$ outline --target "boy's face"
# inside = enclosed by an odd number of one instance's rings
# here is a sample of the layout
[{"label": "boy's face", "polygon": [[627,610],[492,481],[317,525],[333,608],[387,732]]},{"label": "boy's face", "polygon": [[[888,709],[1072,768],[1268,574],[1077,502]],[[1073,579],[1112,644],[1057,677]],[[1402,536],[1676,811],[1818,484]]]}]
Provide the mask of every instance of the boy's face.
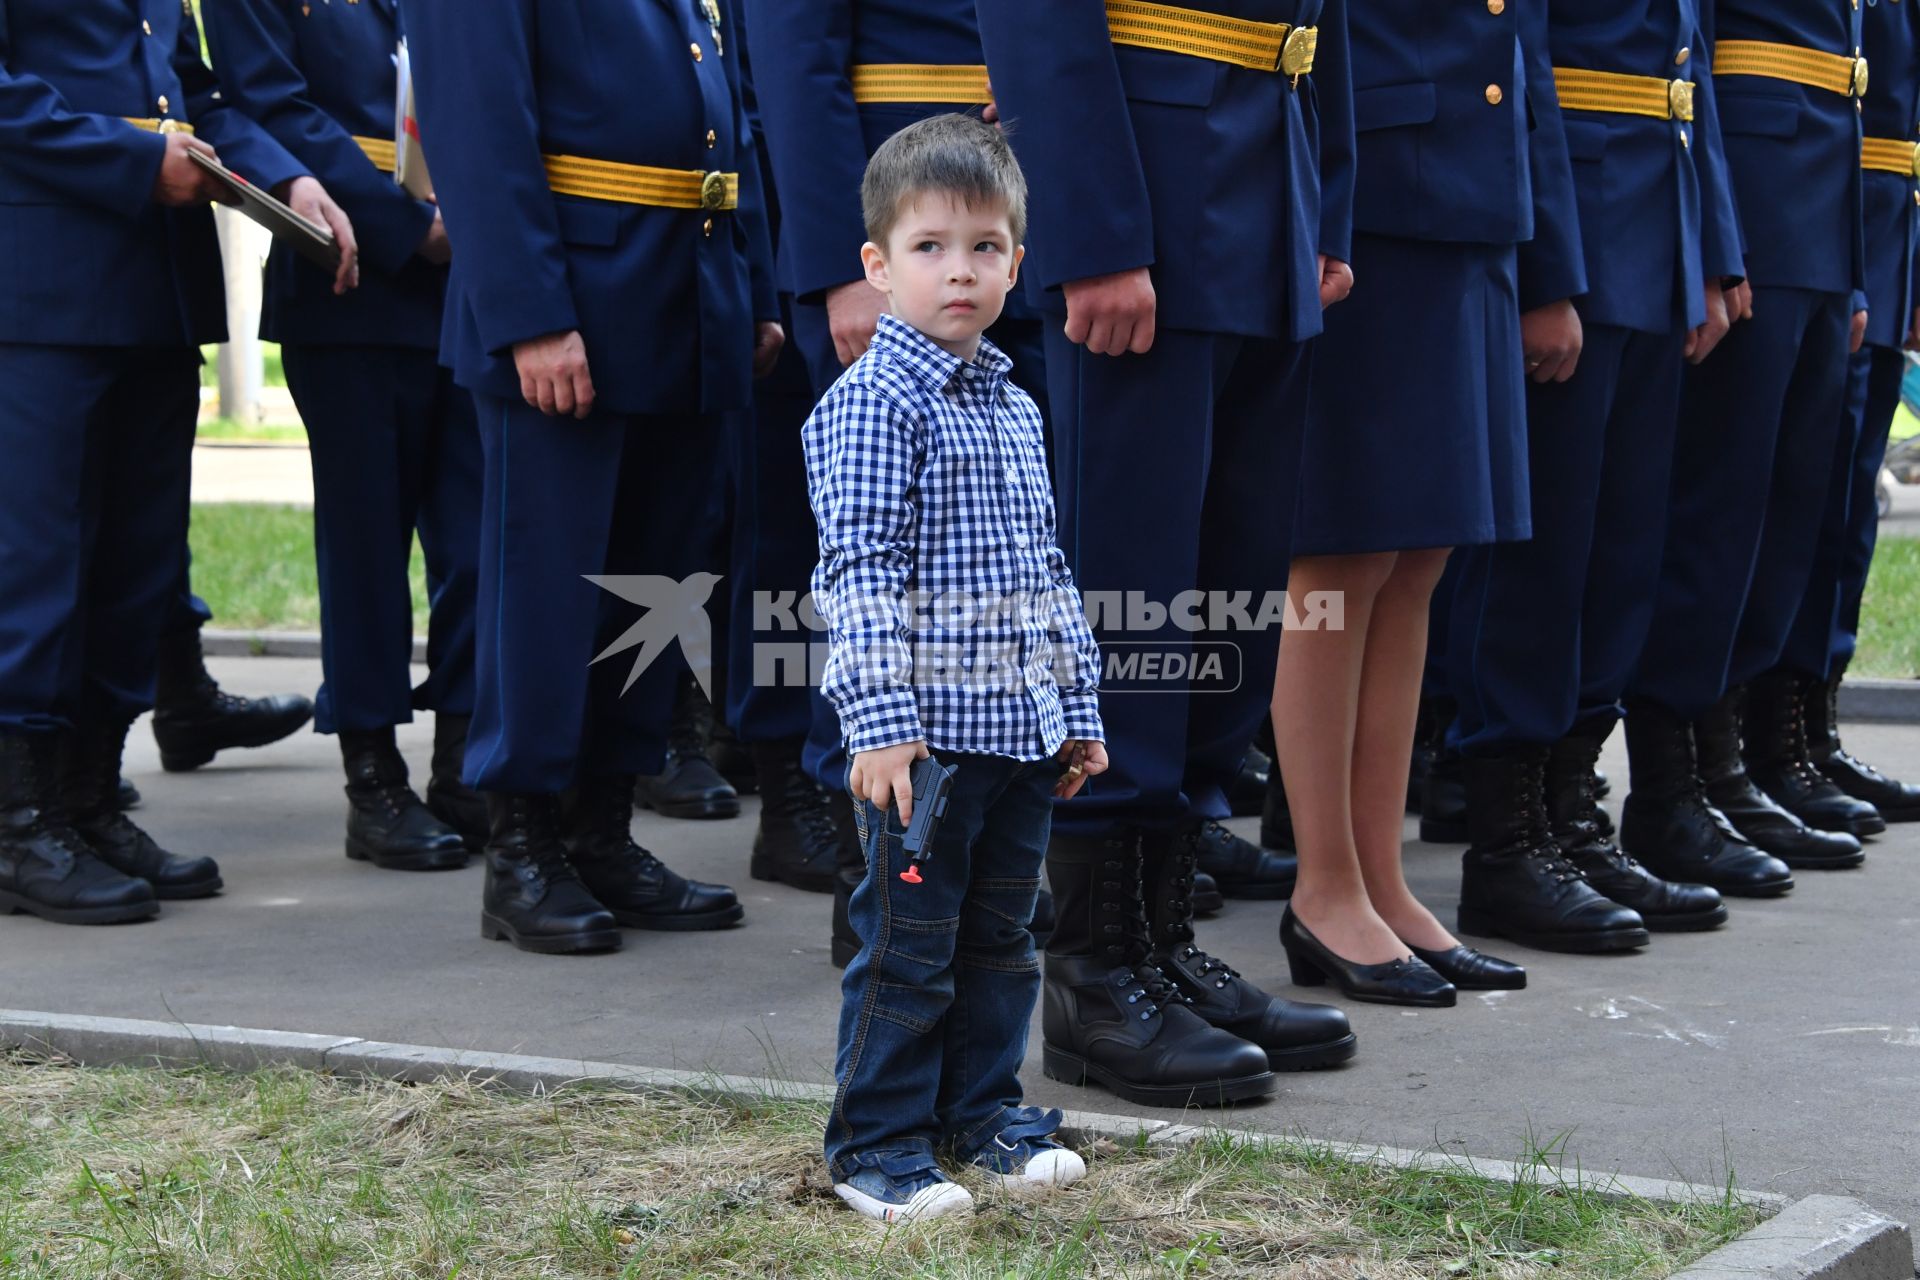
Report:
[{"label": "boy's face", "polygon": [[972,209],[948,192],[923,192],[907,200],[883,248],[870,242],[861,251],[870,285],[888,296],[890,311],[945,349],[969,361],[975,357],[981,333],[999,318],[1007,295],[1016,283],[1023,248],[1014,244],[1008,210],[1001,202]]}]

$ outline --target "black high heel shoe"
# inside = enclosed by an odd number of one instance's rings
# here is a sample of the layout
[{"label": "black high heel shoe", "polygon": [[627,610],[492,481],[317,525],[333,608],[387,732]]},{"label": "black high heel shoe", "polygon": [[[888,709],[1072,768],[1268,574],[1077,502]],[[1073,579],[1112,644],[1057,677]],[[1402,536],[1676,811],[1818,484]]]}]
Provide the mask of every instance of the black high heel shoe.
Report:
[{"label": "black high heel shoe", "polygon": [[1297,920],[1290,903],[1283,913],[1278,933],[1294,984],[1302,986],[1321,986],[1330,978],[1343,995],[1366,1002],[1425,1007],[1453,1007],[1456,1003],[1458,989],[1417,956],[1410,956],[1380,964],[1357,964],[1338,956]]},{"label": "black high heel shoe", "polygon": [[1411,953],[1460,990],[1517,990],[1526,988],[1527,978],[1525,967],[1485,954],[1460,943],[1444,951],[1435,951],[1410,946]]}]

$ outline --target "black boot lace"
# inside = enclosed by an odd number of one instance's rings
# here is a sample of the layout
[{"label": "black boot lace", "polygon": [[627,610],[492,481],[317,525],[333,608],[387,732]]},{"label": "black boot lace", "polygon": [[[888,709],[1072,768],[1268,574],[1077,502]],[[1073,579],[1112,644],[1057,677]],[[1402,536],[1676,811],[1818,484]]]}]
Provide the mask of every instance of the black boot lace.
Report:
[{"label": "black boot lace", "polygon": [[1809,789],[1817,789],[1828,785],[1824,775],[1819,772],[1812,761],[1807,722],[1806,681],[1796,677],[1787,682],[1783,731],[1785,751],[1782,760],[1787,772],[1803,786]]},{"label": "black boot lace", "polygon": [[1521,834],[1528,857],[1539,860],[1541,874],[1549,876],[1557,883],[1565,884],[1586,879],[1583,872],[1565,857],[1551,830],[1551,822],[1545,799],[1547,759],[1544,752],[1511,773],[1516,789],[1512,796],[1513,812],[1524,817],[1527,829]]},{"label": "black boot lace", "polygon": [[1147,1005],[1140,1015],[1143,1021],[1160,1013],[1163,1007],[1191,1003],[1151,961],[1151,938],[1141,898],[1139,875],[1128,857],[1105,859],[1101,864],[1100,911],[1115,918],[1100,925],[1109,961],[1129,970],[1134,984],[1126,992],[1127,1005]]}]

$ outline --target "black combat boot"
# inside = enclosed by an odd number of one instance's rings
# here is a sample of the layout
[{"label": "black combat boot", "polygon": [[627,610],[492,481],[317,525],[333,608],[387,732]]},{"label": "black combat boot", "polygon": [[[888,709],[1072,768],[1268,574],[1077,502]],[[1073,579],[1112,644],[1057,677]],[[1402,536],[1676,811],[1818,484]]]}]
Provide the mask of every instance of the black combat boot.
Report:
[{"label": "black combat boot", "polygon": [[718,819],[736,817],[740,811],[738,792],[718,771],[707,755],[715,721],[714,707],[691,673],[681,677],[669,725],[667,751],[661,774],[640,777],[635,798],[640,804],[673,819]]},{"label": "black combat boot", "polygon": [[843,789],[829,789],[827,793],[839,838],[837,843],[831,940],[831,957],[834,967],[844,969],[858,953],[863,942],[850,923],[850,898],[865,879],[867,866],[864,849],[859,838],[852,799]]},{"label": "black combat boot", "polygon": [[1256,900],[1277,900],[1291,897],[1297,874],[1297,858],[1293,854],[1273,852],[1242,838],[1217,821],[1191,817],[1182,826],[1183,836],[1192,843],[1199,857],[1198,868],[1214,879],[1223,897]]},{"label": "black combat boot", "polygon": [[1778,668],[1754,680],[1748,688],[1744,725],[1744,755],[1748,772],[1755,785],[1810,827],[1865,837],[1886,831],[1886,821],[1873,805],[1845,793],[1813,764],[1808,726],[1810,698],[1825,696],[1812,677]]},{"label": "black combat boot", "polygon": [[345,844],[346,857],[385,869],[419,871],[459,869],[467,865],[469,852],[459,832],[436,816],[410,787],[407,767],[396,746],[393,728],[342,732],[338,734],[347,780],[345,790],[349,803]]},{"label": "black combat boot", "polygon": [[1840,742],[1837,697],[1846,669],[1842,664],[1820,688],[1814,688],[1807,704],[1807,725],[1811,759],[1818,770],[1846,794],[1872,805],[1887,823],[1920,822],[1920,787],[1894,779],[1848,753]]},{"label": "black combat boot", "polygon": [[547,955],[616,950],[623,942],[615,917],[589,892],[570,863],[560,835],[560,799],[553,795],[509,795],[486,793],[491,830],[483,856],[486,870],[481,925],[482,938],[510,940],[518,949]]},{"label": "black combat boot", "polygon": [[1563,855],[1551,836],[1545,801],[1545,777],[1549,747],[1525,743],[1491,755],[1464,758],[1471,829],[1469,847],[1463,857],[1463,879],[1457,925],[1462,933],[1505,937],[1540,949],[1579,953],[1611,952],[1643,947],[1648,941],[1647,929],[1639,913],[1598,893]]},{"label": "black combat boot", "polygon": [[750,751],[735,735],[723,718],[715,717],[707,754],[717,772],[733,787],[738,795],[755,794],[758,790],[758,781]]},{"label": "black combat boot", "polygon": [[130,810],[138,807],[142,802],[141,792],[126,778],[122,777],[117,780],[116,789],[116,802],[122,810]]},{"label": "black combat boot", "polygon": [[1742,690],[1732,689],[1693,723],[1697,768],[1707,799],[1745,840],[1795,869],[1839,869],[1859,866],[1866,858],[1860,840],[1844,832],[1812,829],[1757,788],[1747,773],[1741,753],[1741,724]]},{"label": "black combat boot", "polygon": [[152,728],[163,768],[170,772],[190,771],[211,761],[219,750],[265,746],[288,736],[312,720],[313,703],[304,696],[290,694],[248,699],[224,692],[205,669],[198,629],[163,635],[160,647]]},{"label": "black combat boot", "polygon": [[151,919],[161,909],[151,884],[123,873],[101,860],[59,812],[56,797],[56,777],[61,735],[0,733],[0,915],[27,912],[53,922],[72,924],[109,924]]},{"label": "black combat boot", "polygon": [[148,881],[157,900],[183,900],[210,897],[223,888],[218,865],[210,857],[182,858],[167,852],[125,815],[118,803],[119,772],[129,721],[81,724],[64,736],[59,756],[58,810],[102,862],[124,875]]},{"label": "black combat boot", "polygon": [[624,926],[657,931],[696,931],[726,928],[741,921],[744,911],[731,887],[686,880],[632,839],[633,775],[602,775],[582,784],[572,796],[564,837],[570,862],[589,891]]},{"label": "black combat boot", "polygon": [[485,847],[490,827],[485,798],[463,782],[464,759],[471,723],[471,715],[435,711],[434,716],[434,736],[430,778],[425,797],[427,808],[442,822],[459,833],[468,849],[475,853]]},{"label": "black combat boot", "polygon": [[1230,815],[1236,817],[1256,816],[1262,813],[1273,767],[1271,758],[1256,748],[1250,748],[1243,760],[1239,771],[1226,792]]},{"label": "black combat boot", "polygon": [[805,738],[751,744],[762,800],[761,817],[753,844],[749,873],[756,880],[783,882],[802,891],[832,893],[841,836],[825,791],[804,769],[800,760]]},{"label": "black combat boot", "polygon": [[1657,703],[1636,701],[1629,705],[1625,722],[1630,766],[1630,788],[1620,820],[1620,845],[1665,880],[1709,885],[1727,896],[1774,897],[1793,889],[1791,870],[1784,863],[1745,841],[1707,800],[1697,772],[1692,727],[1688,721]]},{"label": "black combat boot", "polygon": [[1277,759],[1270,770],[1269,782],[1262,811],[1259,835],[1260,845],[1266,849],[1294,853],[1296,848],[1293,824],[1279,765]]},{"label": "black combat boot", "polygon": [[1409,814],[1418,815],[1422,812],[1425,785],[1434,761],[1445,749],[1445,735],[1456,714],[1456,704],[1451,697],[1443,695],[1422,696],[1419,702],[1409,773],[1409,784],[1406,809]]},{"label": "black combat boot", "polygon": [[1611,719],[1585,721],[1550,749],[1545,783],[1551,835],[1569,861],[1581,871],[1590,885],[1607,899],[1637,911],[1650,931],[1694,931],[1714,929],[1729,918],[1720,894],[1709,886],[1666,882],[1622,852],[1609,836],[1603,835],[1594,816],[1600,812],[1595,787],[1595,762],[1612,727]]},{"label": "black combat boot", "polygon": [[1140,836],[1126,828],[1108,837],[1053,836],[1047,855],[1047,875],[1057,899],[1057,924],[1044,961],[1043,1070],[1047,1076],[1073,1085],[1095,1083],[1134,1103],[1175,1107],[1221,1104],[1264,1096],[1276,1086],[1264,1049],[1207,1023],[1152,962],[1141,896]]},{"label": "black combat boot", "polygon": [[1424,842],[1438,844],[1467,843],[1470,838],[1468,791],[1462,756],[1442,741],[1429,765],[1420,802],[1419,838]]},{"label": "black combat boot", "polygon": [[1181,830],[1144,832],[1141,844],[1151,947],[1149,960],[1186,998],[1189,1007],[1210,1024],[1262,1047],[1274,1071],[1308,1070],[1330,1066],[1354,1056],[1356,1040],[1345,1012],[1330,1006],[1292,1002],[1272,996],[1247,981],[1223,961],[1196,948],[1191,897],[1192,879],[1204,834],[1190,826]]},{"label": "black combat boot", "polygon": [[1207,872],[1197,870],[1194,877],[1193,894],[1195,913],[1201,918],[1209,918],[1218,914],[1224,909],[1225,899],[1217,884]]}]

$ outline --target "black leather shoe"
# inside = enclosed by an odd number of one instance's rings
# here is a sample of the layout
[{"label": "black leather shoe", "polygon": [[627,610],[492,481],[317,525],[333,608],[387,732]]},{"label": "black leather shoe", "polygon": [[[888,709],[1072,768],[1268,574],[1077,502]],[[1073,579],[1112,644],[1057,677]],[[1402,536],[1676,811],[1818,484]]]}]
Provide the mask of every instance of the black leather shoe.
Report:
[{"label": "black leather shoe", "polygon": [[123,776],[117,780],[116,789],[116,804],[123,811],[137,808],[142,802],[142,795],[135,786]]},{"label": "black leather shoe", "polygon": [[1193,895],[1194,906],[1196,917],[1207,918],[1217,915],[1224,909],[1225,899],[1217,884],[1210,875],[1203,871],[1196,871],[1194,876]]},{"label": "black leather shoe", "polygon": [[1707,799],[1744,839],[1795,869],[1843,869],[1862,865],[1866,854],[1858,838],[1844,832],[1815,830],[1761,792],[1751,781],[1741,757],[1741,690],[1732,690],[1693,723],[1697,766]]},{"label": "black leather shoe", "polygon": [[1409,782],[1406,809],[1409,814],[1417,815],[1421,813],[1426,782],[1434,761],[1445,749],[1445,735],[1457,712],[1455,701],[1450,696],[1424,696],[1420,699],[1409,771]]},{"label": "black leather shoe", "polygon": [[715,716],[707,754],[715,769],[741,796],[758,793],[758,780],[751,754],[746,746],[736,737],[723,718]]},{"label": "black leather shoe", "polygon": [[[865,878],[867,867],[864,851],[857,835],[852,800],[844,790],[829,790],[827,794],[839,837],[837,848],[830,946],[831,960],[835,968],[844,969],[858,953],[862,943],[850,922],[850,898]],[[1035,941],[1037,951],[1042,944],[1036,934]]]},{"label": "black leather shoe", "polygon": [[689,673],[681,677],[669,727],[667,752],[661,774],[639,777],[635,800],[666,817],[685,819],[719,819],[737,817],[741,810],[737,791],[718,771],[707,755],[715,718],[713,706],[695,679]]},{"label": "black leather shoe", "polygon": [[385,869],[415,871],[452,870],[468,865],[467,847],[459,832],[439,819],[409,786],[407,766],[397,750],[393,728],[348,732],[338,734],[347,778],[346,793],[349,803],[345,845],[346,857]]},{"label": "black leather shoe", "polygon": [[1277,761],[1270,767],[1269,782],[1261,815],[1259,837],[1262,848],[1292,853],[1296,848],[1291,815],[1279,766]]},{"label": "black leather shoe", "polygon": [[1467,790],[1464,765],[1460,754],[1443,745],[1433,759],[1428,770],[1420,806],[1419,837],[1423,842],[1435,844],[1456,844],[1469,842],[1470,836]]},{"label": "black leather shoe", "polygon": [[1358,964],[1342,958],[1315,938],[1296,918],[1289,903],[1282,916],[1278,932],[1294,985],[1316,988],[1331,980],[1344,996],[1365,1002],[1422,1007],[1453,1007],[1457,1001],[1457,988],[1413,954],[1382,964]]},{"label": "black leather shoe", "polygon": [[1498,754],[1465,759],[1472,839],[1464,856],[1458,927],[1463,934],[1505,937],[1540,949],[1585,954],[1632,950],[1648,943],[1647,927],[1637,912],[1603,896],[1589,884],[1552,839],[1546,803],[1545,781],[1549,747],[1526,743],[1505,748]]},{"label": "black leather shoe", "polygon": [[1793,890],[1792,872],[1784,863],[1746,842],[1707,801],[1697,772],[1691,723],[1657,703],[1637,701],[1630,704],[1625,722],[1631,770],[1631,788],[1621,811],[1620,844],[1652,873],[1667,881],[1708,885],[1727,896],[1775,897]]},{"label": "black leather shoe", "polygon": [[439,820],[459,833],[466,847],[475,853],[484,847],[490,831],[485,798],[463,782],[465,753],[471,722],[470,715],[435,711],[434,716],[434,738],[430,778],[425,797],[426,806]]},{"label": "black leather shoe", "polygon": [[96,856],[119,873],[147,881],[159,900],[186,900],[215,896],[222,888],[221,873],[213,858],[180,858],[166,851],[147,833],[129,819],[117,803],[122,752],[130,722],[112,724],[81,724],[64,736],[59,762],[58,808]]},{"label": "black leather shoe", "polygon": [[198,630],[162,638],[152,728],[163,768],[170,772],[190,771],[211,761],[220,750],[261,747],[288,736],[312,720],[312,700],[295,694],[248,699],[224,692],[205,670]]},{"label": "black leather shoe", "polygon": [[1584,722],[1550,749],[1546,777],[1546,797],[1551,835],[1566,857],[1601,895],[1639,913],[1649,931],[1695,931],[1715,928],[1724,923],[1728,914],[1720,894],[1709,886],[1664,881],[1621,851],[1597,820],[1602,814],[1595,791],[1598,774],[1592,766],[1612,728],[1612,719]]},{"label": "black leather shoe", "polygon": [[1807,702],[1808,735],[1811,759],[1820,772],[1847,795],[1872,805],[1887,823],[1920,822],[1920,787],[1894,779],[1848,753],[1840,741],[1837,696],[1845,671],[1844,665],[1824,683],[1824,688],[1814,688]]},{"label": "black leather shoe", "polygon": [[543,954],[571,954],[617,950],[623,939],[613,915],[589,892],[569,862],[559,834],[560,799],[551,795],[487,794],[491,830],[484,856],[486,872],[481,920],[482,938],[508,940],[521,950]]},{"label": "black leather shoe", "polygon": [[56,923],[91,925],[122,923],[151,919],[161,908],[151,884],[123,873],[101,860],[59,812],[55,796],[60,734],[0,734],[0,914],[28,913]]},{"label": "black leather shoe", "polygon": [[1844,831],[1861,838],[1885,831],[1886,821],[1872,805],[1846,794],[1813,765],[1808,734],[1808,705],[1815,680],[1798,672],[1776,669],[1755,680],[1747,689],[1744,747],[1746,768],[1755,785],[1810,827],[1830,831]]},{"label": "black leather shoe", "polygon": [[658,931],[702,931],[731,927],[743,918],[744,910],[732,888],[684,879],[631,838],[633,776],[601,775],[582,784],[574,794],[563,837],[569,860],[586,886],[623,926]]},{"label": "black leather shoe", "polygon": [[1264,1049],[1207,1023],[1152,962],[1141,895],[1139,833],[1123,830],[1102,838],[1054,835],[1047,854],[1047,874],[1056,898],[1057,921],[1045,960],[1043,1011],[1043,1070],[1047,1076],[1073,1085],[1095,1083],[1132,1102],[1155,1106],[1218,1105],[1264,1096],[1276,1086]]},{"label": "black leather shoe", "polygon": [[1233,783],[1228,787],[1227,796],[1231,817],[1257,816],[1263,812],[1272,766],[1272,759],[1256,748],[1250,748]]},{"label": "black leather shoe", "polygon": [[798,738],[753,744],[751,748],[762,795],[761,815],[752,850],[750,873],[755,880],[782,882],[804,891],[826,893],[833,891],[837,849],[841,838],[826,792],[805,771],[800,761],[805,739]]},{"label": "black leather shoe", "polygon": [[1292,855],[1272,852],[1240,837],[1217,821],[1191,818],[1179,830],[1181,838],[1191,844],[1199,868],[1212,877],[1223,897],[1256,900],[1276,900],[1291,897],[1297,874],[1297,859]]},{"label": "black leather shoe", "polygon": [[1438,951],[1408,946],[1414,956],[1459,990],[1517,990],[1526,988],[1527,976],[1524,967],[1458,944],[1443,951]]},{"label": "black leather shoe", "polygon": [[1273,1071],[1294,1071],[1328,1067],[1353,1056],[1357,1042],[1345,1013],[1330,1006],[1296,1003],[1271,996],[1241,976],[1232,966],[1196,947],[1191,896],[1197,844],[1189,830],[1144,832],[1141,843],[1151,950],[1148,958],[1185,998],[1188,1006],[1208,1023],[1263,1047]]}]

